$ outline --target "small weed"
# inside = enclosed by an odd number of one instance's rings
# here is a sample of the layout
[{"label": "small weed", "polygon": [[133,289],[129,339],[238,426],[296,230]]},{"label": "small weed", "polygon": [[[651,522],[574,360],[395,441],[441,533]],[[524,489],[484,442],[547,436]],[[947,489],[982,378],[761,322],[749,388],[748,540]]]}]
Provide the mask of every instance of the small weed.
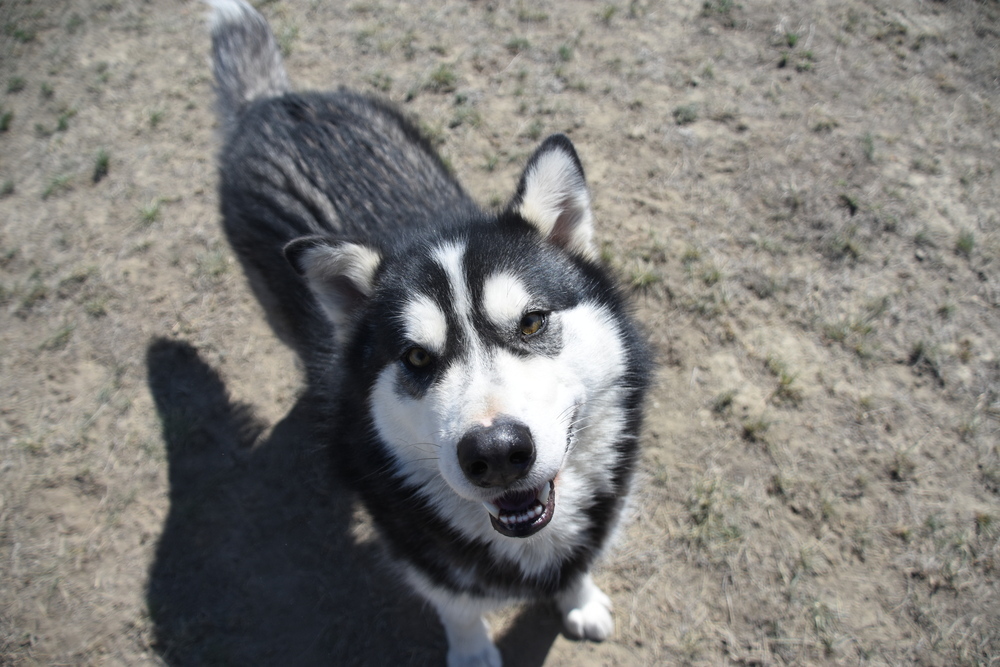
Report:
[{"label": "small weed", "polygon": [[224,251],[220,249],[208,251],[199,256],[197,260],[198,275],[213,280],[217,280],[226,274],[229,270],[229,255]]},{"label": "small weed", "polygon": [[711,403],[712,411],[718,414],[723,414],[731,408],[736,394],[736,390],[728,390],[716,396]]},{"label": "small weed", "polygon": [[842,207],[846,208],[852,218],[860,210],[860,206],[856,197],[845,193],[839,194],[838,201]]},{"label": "small weed", "polygon": [[79,14],[75,13],[70,16],[67,22],[66,27],[67,31],[71,34],[75,34],[78,29],[83,26],[84,20]]},{"label": "small weed", "polygon": [[68,130],[69,126],[69,120],[77,114],[76,109],[70,109],[65,111],[58,117],[56,131],[63,132]]},{"label": "small weed", "polygon": [[299,34],[299,30],[297,26],[293,25],[286,25],[279,30],[277,36],[278,45],[283,57],[288,58],[292,51],[293,45]]},{"label": "small weed", "polygon": [[962,442],[970,442],[975,438],[980,426],[980,420],[978,414],[970,414],[961,417],[956,427],[959,437]]},{"label": "small weed", "polygon": [[721,270],[714,263],[710,263],[701,274],[702,281],[705,285],[710,287],[713,286],[722,280],[723,274]]},{"label": "small weed", "polygon": [[139,222],[142,227],[147,227],[153,224],[159,218],[162,201],[160,198],[154,198],[148,205],[139,208]]},{"label": "small weed", "polygon": [[509,40],[505,45],[507,50],[513,54],[518,54],[530,49],[530,43],[526,38],[520,37],[516,37]]},{"label": "small weed", "polygon": [[47,82],[43,82],[40,86],[40,96],[44,99],[51,99],[54,95],[54,88]]},{"label": "small weed", "polygon": [[429,90],[439,93],[446,93],[453,92],[456,87],[457,76],[451,66],[446,63],[441,63],[430,75],[428,82],[426,86]]},{"label": "small weed", "polygon": [[890,535],[908,544],[914,537],[912,529],[908,526],[904,524],[898,524],[889,530]]},{"label": "small weed", "polygon": [[717,17],[722,19],[723,24],[727,27],[735,27],[736,22],[732,15],[733,11],[736,7],[735,0],[704,0],[701,13],[702,17]]},{"label": "small weed", "polygon": [[65,174],[53,178],[42,192],[41,198],[45,200],[61,191],[69,190],[72,177],[70,174]]},{"label": "small weed", "polygon": [[700,260],[701,258],[701,253],[699,249],[693,246],[687,246],[681,256],[681,262],[686,265],[689,265]]},{"label": "small weed", "polygon": [[892,481],[899,482],[908,482],[915,480],[914,474],[916,469],[916,465],[910,456],[908,450],[897,450],[889,464],[888,469],[889,476]]},{"label": "small weed", "polygon": [[421,134],[434,146],[439,147],[445,143],[446,135],[442,126],[438,125],[431,125],[421,120],[420,125]]},{"label": "small weed", "polygon": [[765,435],[771,424],[762,417],[754,419],[749,419],[743,422],[741,432],[742,438],[748,442],[755,443],[762,443],[766,441]]},{"label": "small weed", "polygon": [[25,89],[27,85],[26,81],[23,77],[15,76],[8,80],[7,93],[12,94],[19,93]]},{"label": "small weed", "polygon": [[998,534],[1000,527],[996,516],[985,512],[977,512],[975,516],[975,531],[977,536],[984,536],[992,538]]},{"label": "small weed", "polygon": [[935,175],[940,175],[941,171],[940,159],[936,157],[932,157],[928,158],[924,157],[916,157],[911,162],[911,168],[915,171],[934,176]]},{"label": "small weed", "polygon": [[907,358],[907,364],[912,367],[917,375],[929,374],[936,382],[940,386],[944,386],[944,381],[940,367],[939,350],[935,347],[929,345],[922,340],[918,340],[911,348]]},{"label": "small weed", "polygon": [[12,195],[15,191],[15,186],[13,180],[9,179],[0,184],[0,198],[6,197]]},{"label": "small weed", "polygon": [[785,35],[785,41],[789,48],[795,48],[798,42],[799,37],[796,33],[792,32],[787,32]]},{"label": "small weed", "polygon": [[705,479],[696,482],[686,504],[689,520],[692,525],[691,538],[698,546],[707,547],[719,542],[729,543],[742,537],[742,531],[727,515],[734,501],[732,495],[726,491],[722,481],[717,479]]},{"label": "small weed", "polygon": [[832,259],[848,259],[857,260],[862,256],[864,249],[859,239],[856,238],[857,232],[857,227],[852,224],[833,236],[827,243],[826,254]]},{"label": "small weed", "polygon": [[48,351],[57,351],[65,348],[69,341],[75,328],[74,324],[70,323],[61,327],[48,338],[39,345],[39,350]]},{"label": "small weed", "polygon": [[695,104],[689,104],[676,107],[673,111],[672,114],[677,125],[686,125],[694,123],[698,118],[698,106]]},{"label": "small weed", "polygon": [[959,341],[958,349],[955,356],[964,364],[970,363],[973,355],[973,346],[971,340],[964,338]]},{"label": "small weed", "polygon": [[156,128],[163,120],[165,115],[165,111],[161,108],[157,108],[149,111],[148,121],[150,128]]},{"label": "small weed", "polygon": [[96,184],[109,174],[110,158],[106,150],[102,148],[99,151],[95,159],[95,163],[92,175],[92,182]]},{"label": "small weed", "polygon": [[102,317],[107,314],[107,307],[108,299],[106,296],[102,296],[89,300],[84,303],[84,311],[88,316],[96,318]]},{"label": "small weed", "polygon": [[519,21],[527,23],[537,23],[547,21],[549,17],[549,15],[543,11],[532,9],[525,7],[523,3],[519,3],[517,16]]},{"label": "small weed", "polygon": [[839,127],[839,123],[836,119],[825,117],[816,121],[811,128],[814,133],[828,133]]},{"label": "small weed", "polygon": [[874,137],[871,132],[866,132],[860,139],[863,154],[868,161],[874,163],[875,161],[875,152]]},{"label": "small weed", "polygon": [[559,59],[563,62],[567,62],[573,59],[573,47],[568,44],[564,44],[559,47],[558,51],[558,55]]},{"label": "small weed", "polygon": [[18,42],[25,43],[33,41],[37,34],[32,30],[28,28],[23,28],[11,23],[9,23],[4,26],[4,33]]},{"label": "small weed", "polygon": [[606,5],[601,11],[599,15],[599,19],[602,23],[609,26],[613,18],[616,14],[618,10],[617,6],[611,5]]},{"label": "small weed", "polygon": [[544,125],[541,120],[537,119],[530,123],[524,132],[524,136],[534,141],[538,140],[541,136],[544,130]]},{"label": "small weed", "polygon": [[18,312],[23,314],[28,312],[36,305],[48,298],[48,288],[36,277],[34,277],[30,286],[21,299],[18,308]]},{"label": "small weed", "polygon": [[955,245],[955,252],[960,255],[967,258],[970,257],[975,246],[975,237],[973,231],[964,228],[959,234],[958,238]]},{"label": "small weed", "polygon": [[500,157],[498,153],[491,153],[485,156],[483,168],[488,172],[494,172],[499,163]]},{"label": "small weed", "polygon": [[661,277],[651,269],[642,267],[637,267],[630,275],[629,283],[632,288],[637,291],[642,291],[648,289],[652,286],[662,281]]},{"label": "small weed", "polygon": [[388,93],[391,89],[393,81],[392,77],[388,74],[382,71],[377,71],[369,77],[368,82],[373,88],[383,93]]},{"label": "small weed", "polygon": [[0,116],[0,132],[7,132],[9,129],[14,115],[12,111],[4,111]]},{"label": "small weed", "polygon": [[768,368],[778,380],[778,385],[772,394],[772,400],[779,402],[784,402],[796,405],[800,403],[802,399],[802,392],[795,384],[798,374],[789,372],[784,363],[770,356],[767,361]]},{"label": "small weed", "polygon": [[471,127],[479,127],[481,124],[481,117],[478,111],[474,109],[466,107],[458,108],[447,125],[451,130],[463,125],[467,125]]}]

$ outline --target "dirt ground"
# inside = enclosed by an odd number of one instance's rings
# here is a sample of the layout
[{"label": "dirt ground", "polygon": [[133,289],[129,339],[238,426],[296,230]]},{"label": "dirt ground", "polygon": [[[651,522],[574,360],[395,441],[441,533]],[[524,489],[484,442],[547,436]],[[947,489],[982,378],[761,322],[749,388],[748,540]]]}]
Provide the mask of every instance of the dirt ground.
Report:
[{"label": "dirt ground", "polygon": [[[604,256],[629,286],[660,363],[645,431],[642,484],[628,529],[596,577],[616,603],[616,634],[602,645],[569,641],[548,605],[511,610],[494,623],[509,665],[1000,665],[1000,5],[994,0],[703,1],[343,2],[277,0],[259,5],[278,33],[296,88],[321,89],[343,84],[387,96],[416,117],[473,194],[490,206],[504,203],[534,145],[549,132],[568,132],[581,154],[592,188]],[[442,663],[445,641],[436,620],[381,572],[366,517],[330,478],[321,444],[310,439],[295,359],[270,333],[220,232],[215,185],[216,122],[213,118],[204,5],[180,0],[1,0],[0,19],[0,665],[421,665]]]}]

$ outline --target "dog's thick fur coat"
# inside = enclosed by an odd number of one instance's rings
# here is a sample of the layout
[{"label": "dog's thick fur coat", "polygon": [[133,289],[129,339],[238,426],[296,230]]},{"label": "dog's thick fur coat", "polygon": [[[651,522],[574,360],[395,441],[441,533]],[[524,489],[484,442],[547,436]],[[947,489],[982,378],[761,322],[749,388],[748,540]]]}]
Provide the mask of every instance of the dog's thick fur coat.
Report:
[{"label": "dog's thick fur coat", "polygon": [[220,156],[220,199],[225,231],[276,331],[304,359],[310,391],[327,415],[320,425],[340,467],[365,503],[385,544],[390,566],[438,611],[448,637],[450,665],[500,665],[500,654],[490,639],[483,613],[511,600],[553,597],[572,636],[602,640],[613,630],[609,599],[593,583],[588,572],[616,529],[626,504],[637,460],[642,401],[649,375],[648,353],[616,286],[598,262],[589,194],[580,160],[566,136],[548,137],[530,158],[511,201],[501,212],[485,213],[463,190],[419,131],[393,106],[353,92],[293,93],[266,20],[241,0],[212,0],[213,63],[225,143]]}]

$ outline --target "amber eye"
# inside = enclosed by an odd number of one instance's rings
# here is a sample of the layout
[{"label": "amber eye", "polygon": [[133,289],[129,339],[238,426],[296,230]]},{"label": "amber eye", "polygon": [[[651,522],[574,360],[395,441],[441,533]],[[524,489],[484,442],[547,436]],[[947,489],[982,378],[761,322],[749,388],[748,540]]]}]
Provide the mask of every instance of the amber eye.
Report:
[{"label": "amber eye", "polygon": [[522,318],[519,325],[521,334],[526,337],[534,335],[541,331],[545,324],[546,320],[546,313],[538,311],[526,313]]},{"label": "amber eye", "polygon": [[433,359],[432,355],[424,349],[420,347],[413,347],[406,352],[403,358],[405,363],[412,369],[422,369],[428,367],[431,363]]}]

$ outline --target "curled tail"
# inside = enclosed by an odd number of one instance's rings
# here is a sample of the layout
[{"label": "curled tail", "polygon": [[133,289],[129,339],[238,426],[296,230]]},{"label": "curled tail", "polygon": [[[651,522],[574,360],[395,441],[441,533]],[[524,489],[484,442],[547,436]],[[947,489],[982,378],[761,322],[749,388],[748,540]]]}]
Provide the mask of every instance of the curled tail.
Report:
[{"label": "curled tail", "polygon": [[289,90],[290,86],[278,45],[266,20],[252,7],[243,0],[206,0],[213,9],[210,24],[212,42],[213,68],[218,96],[218,109],[226,128],[231,128],[245,105],[256,99],[281,95]]}]

